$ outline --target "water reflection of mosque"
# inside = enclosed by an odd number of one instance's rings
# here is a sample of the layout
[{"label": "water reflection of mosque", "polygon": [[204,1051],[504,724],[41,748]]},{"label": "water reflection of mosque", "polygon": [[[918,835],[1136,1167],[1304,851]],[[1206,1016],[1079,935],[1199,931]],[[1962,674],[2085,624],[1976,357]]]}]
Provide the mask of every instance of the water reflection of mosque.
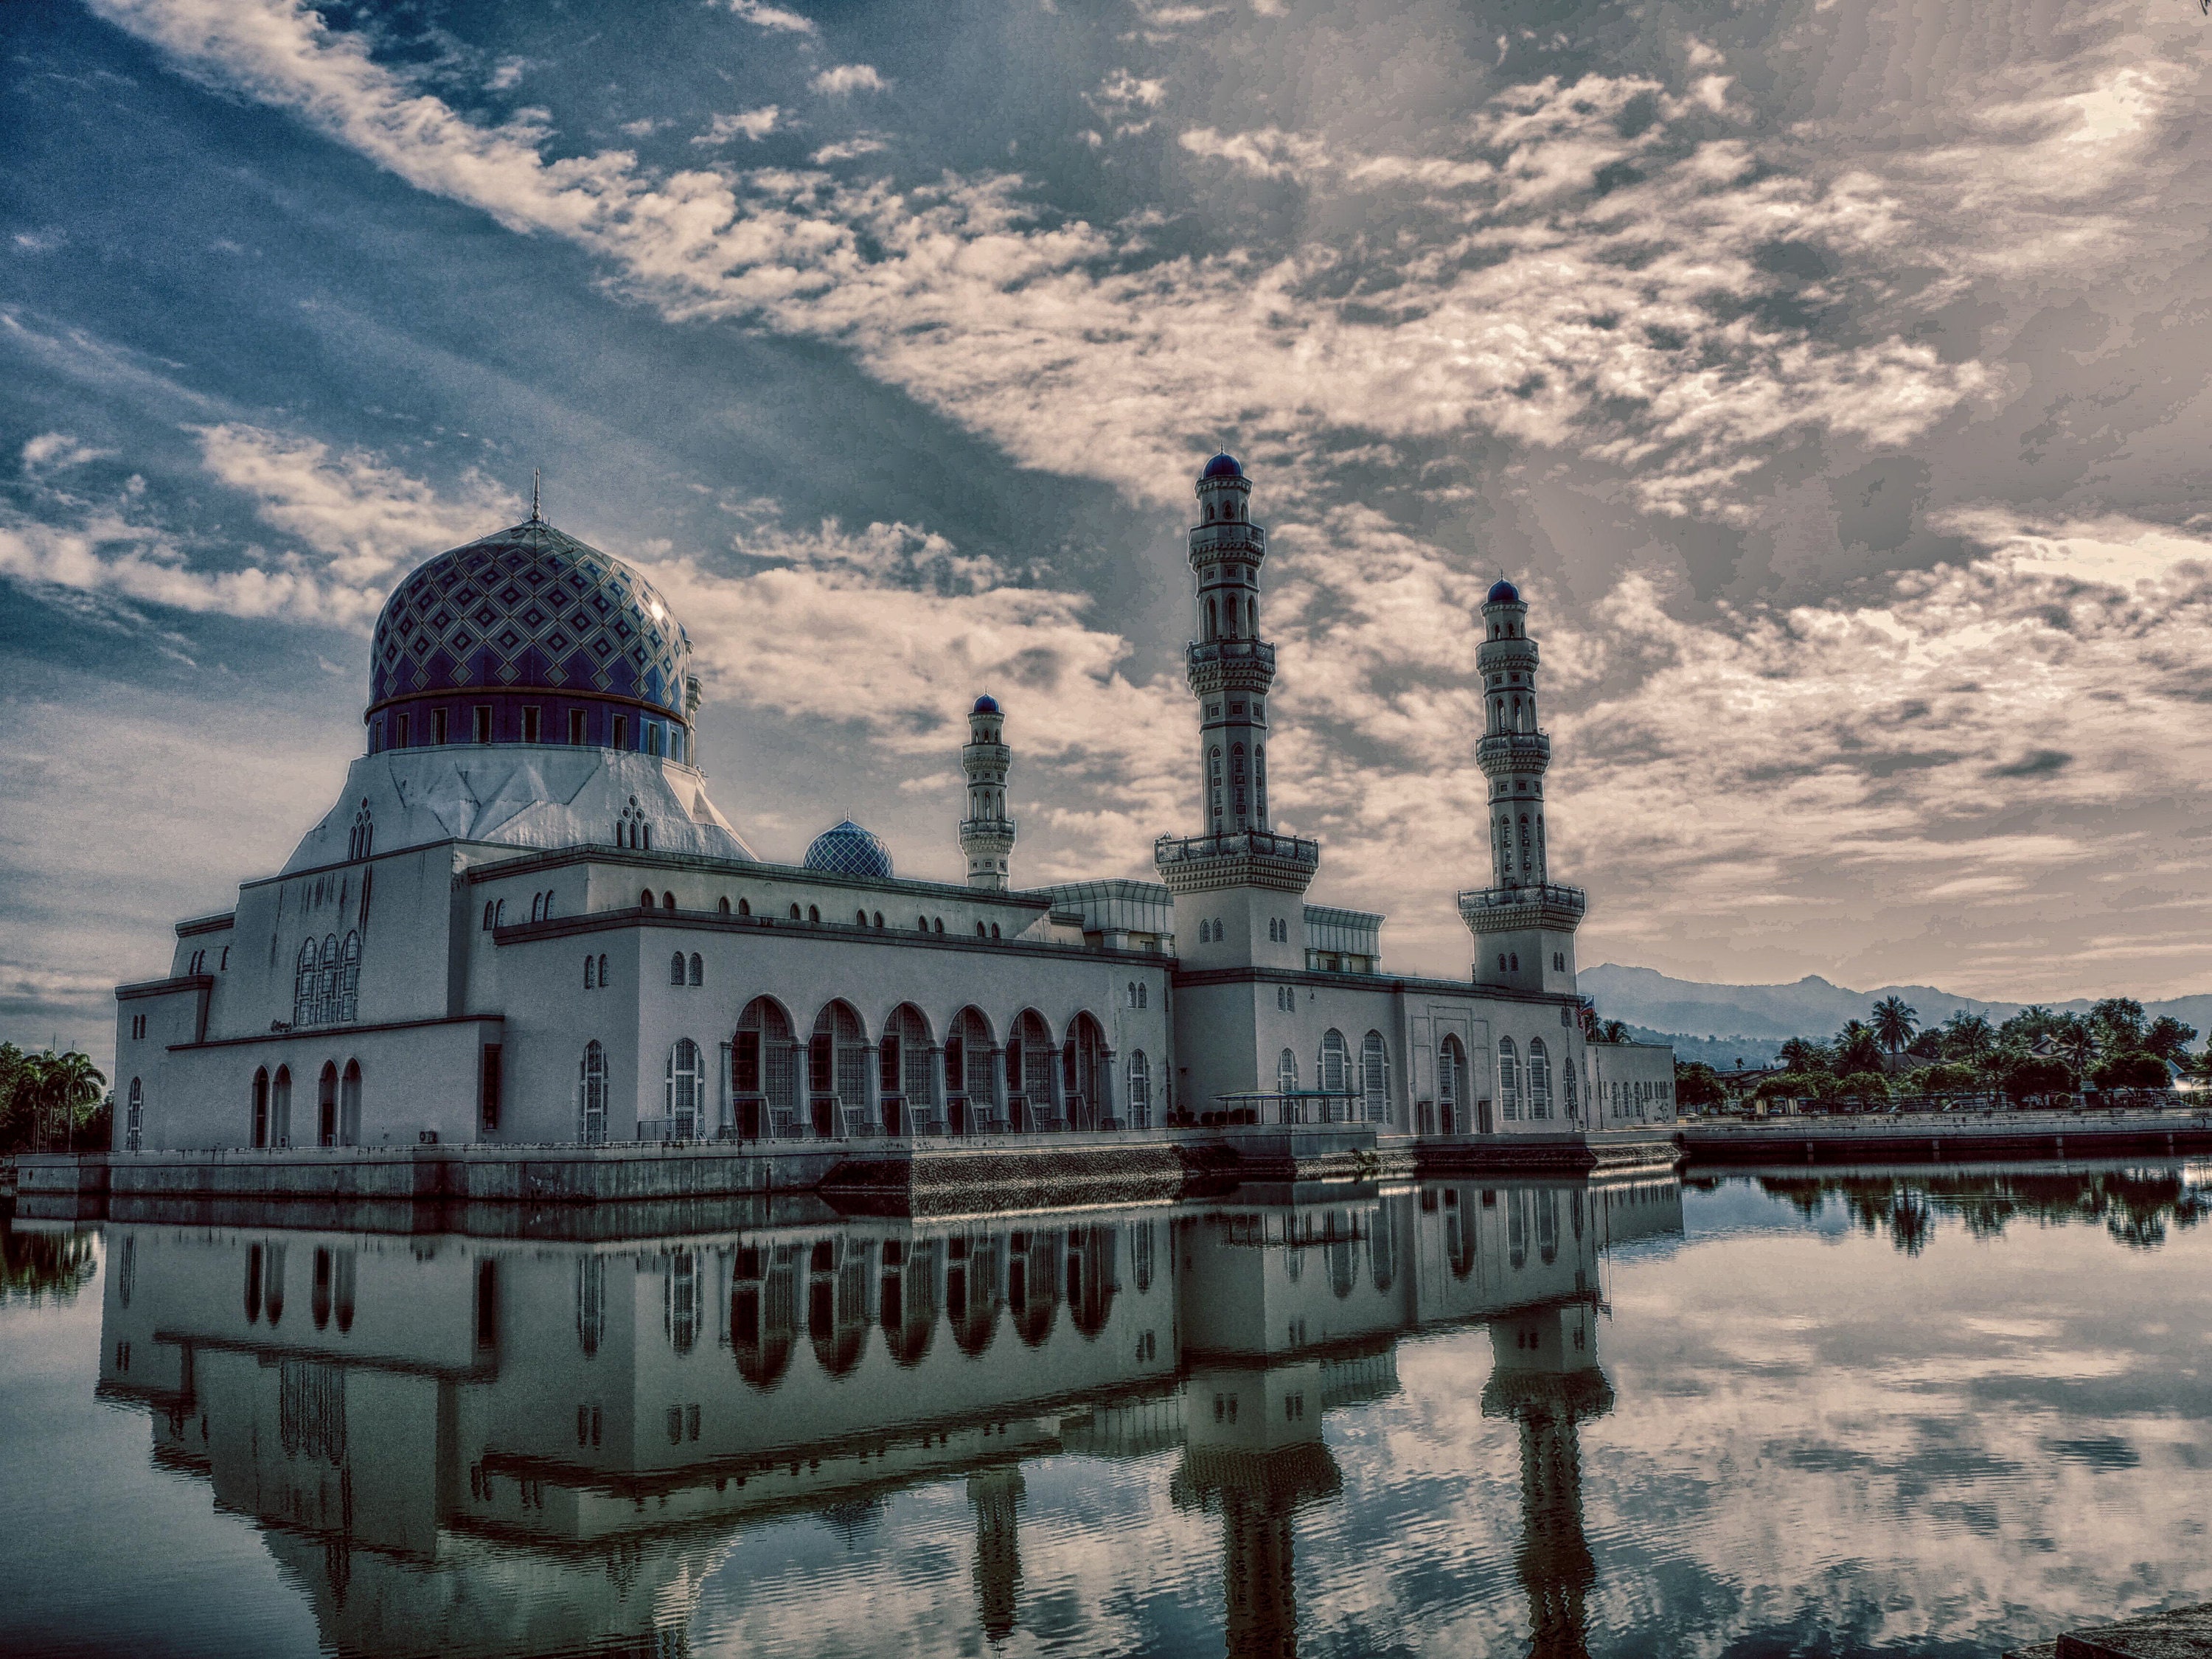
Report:
[{"label": "water reflection of mosque", "polygon": [[325,1644],[352,1653],[678,1652],[702,1587],[752,1522],[874,1502],[895,1490],[964,1475],[976,1531],[972,1568],[981,1632],[995,1643],[1020,1620],[1024,1461],[1068,1452],[1115,1458],[1181,1451],[1170,1488],[1175,1504],[1221,1517],[1226,1648],[1232,1656],[1295,1651],[1292,1515],[1342,1484],[1321,1431],[1324,1413],[1394,1390],[1395,1341],[1425,1328],[1486,1322],[1495,1355],[1481,1409],[1519,1425],[1522,1462],[1522,1574],[1536,1654],[1578,1654],[1591,1559],[1582,1533],[1577,1426],[1612,1401],[1595,1348],[1601,1252],[1623,1238],[1680,1229],[1680,1188],[1668,1182],[1433,1186],[1332,1203],[1102,1213],[1048,1226],[887,1222],[603,1244],[111,1224],[101,1391],[151,1406],[156,1461],[209,1479],[220,1504],[257,1520],[278,1561],[311,1595]]}]

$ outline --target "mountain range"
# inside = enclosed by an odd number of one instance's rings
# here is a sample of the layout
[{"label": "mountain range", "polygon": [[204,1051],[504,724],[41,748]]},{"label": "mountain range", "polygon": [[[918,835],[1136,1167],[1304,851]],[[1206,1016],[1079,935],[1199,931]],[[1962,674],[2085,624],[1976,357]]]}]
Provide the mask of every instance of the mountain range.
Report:
[{"label": "mountain range", "polygon": [[[1669,977],[1653,969],[1607,963],[1583,971],[1577,978],[1582,991],[1594,1000],[1600,1018],[1621,1020],[1640,1036],[1674,1042],[1679,1058],[1726,1066],[1737,1058],[1769,1062],[1778,1044],[1793,1036],[1826,1038],[1852,1018],[1866,1019],[1875,1003],[1894,994],[1917,1010],[1922,1026],[1941,1024],[1955,1012],[1979,1012],[1998,1024],[2027,1005],[1967,997],[1925,985],[1894,984],[1856,991],[1813,975],[1787,984],[1741,985],[1706,983]],[[2212,1026],[2212,994],[2194,994],[2144,1004],[2149,1018],[2169,1014],[2203,1032]],[[2043,1004],[2057,1012],[2087,1012],[2092,999]]]}]

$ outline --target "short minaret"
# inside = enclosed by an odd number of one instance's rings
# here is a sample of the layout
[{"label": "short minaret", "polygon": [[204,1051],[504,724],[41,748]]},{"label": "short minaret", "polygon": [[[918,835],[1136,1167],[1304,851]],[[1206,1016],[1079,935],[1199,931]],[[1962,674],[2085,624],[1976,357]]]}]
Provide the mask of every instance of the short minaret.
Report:
[{"label": "short minaret", "polygon": [[1488,829],[1494,884],[1458,895],[1459,908],[1480,950],[1473,971],[1475,982],[1553,993],[1575,992],[1574,934],[1587,905],[1583,890],[1549,883],[1543,782],[1549,762],[1549,738],[1538,726],[1535,684],[1539,651],[1525,629],[1528,607],[1511,582],[1501,579],[1489,592],[1482,608],[1486,632],[1478,653],[1486,702],[1486,730],[1477,746],[1477,761],[1488,780]]},{"label": "short minaret", "polygon": [[1188,558],[1195,580],[1195,636],[1188,646],[1188,682],[1199,703],[1198,769],[1204,834],[1158,839],[1154,854],[1160,878],[1176,896],[1176,953],[1182,961],[1199,966],[1254,965],[1304,968],[1303,895],[1317,871],[1318,844],[1273,832],[1268,799],[1267,697],[1275,674],[1275,647],[1258,636],[1259,572],[1266,556],[1266,533],[1248,514],[1250,483],[1236,459],[1224,453],[1210,460],[1194,485],[1201,520],[1188,532]]},{"label": "short minaret", "polygon": [[1011,751],[1002,739],[1002,712],[995,699],[988,695],[977,698],[969,715],[971,737],[962,753],[968,785],[968,814],[959,825],[959,842],[968,863],[968,885],[978,889],[1003,891],[1010,886],[1009,860],[1016,839],[1016,825],[1006,814],[1006,785],[1010,767]]}]

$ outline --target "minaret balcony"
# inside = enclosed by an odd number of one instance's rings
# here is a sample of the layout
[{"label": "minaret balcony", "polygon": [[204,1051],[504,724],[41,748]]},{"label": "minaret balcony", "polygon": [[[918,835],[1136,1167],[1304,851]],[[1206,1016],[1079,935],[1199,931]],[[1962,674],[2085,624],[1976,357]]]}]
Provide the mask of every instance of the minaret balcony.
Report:
[{"label": "minaret balcony", "polygon": [[1161,836],[1155,842],[1155,865],[1163,883],[1176,894],[1239,886],[1257,886],[1303,894],[1317,871],[1320,850],[1318,842],[1265,830],[1246,830],[1188,837]]},{"label": "minaret balcony", "polygon": [[1455,897],[1463,921],[1477,935],[1534,927],[1573,930],[1587,912],[1587,892],[1576,886],[1549,883],[1509,887],[1496,887],[1462,891]]},{"label": "minaret balcony", "polygon": [[1016,838],[1017,828],[1015,821],[1006,817],[963,819],[958,826],[958,834],[962,842],[1003,840],[1010,843]]},{"label": "minaret balcony", "polygon": [[1276,665],[1277,650],[1273,645],[1259,640],[1233,639],[1218,639],[1213,641],[1189,642],[1187,648],[1188,662],[1194,669],[1202,664],[1252,662],[1262,665],[1272,673]]},{"label": "minaret balcony", "polygon": [[1549,765],[1550,741],[1547,733],[1510,732],[1485,734],[1478,742],[1475,753],[1478,764],[1486,773],[1505,772],[1541,772]]}]

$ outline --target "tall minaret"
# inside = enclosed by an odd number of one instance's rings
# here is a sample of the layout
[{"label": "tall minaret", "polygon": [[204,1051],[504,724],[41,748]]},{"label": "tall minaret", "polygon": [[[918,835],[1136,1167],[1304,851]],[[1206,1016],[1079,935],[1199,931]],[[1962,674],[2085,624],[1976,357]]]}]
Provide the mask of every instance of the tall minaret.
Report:
[{"label": "tall minaret", "polygon": [[1543,783],[1550,757],[1548,737],[1538,726],[1535,682],[1539,651],[1526,631],[1527,605],[1512,583],[1502,579],[1491,588],[1481,608],[1486,632],[1478,653],[1486,702],[1486,730],[1477,746],[1477,761],[1488,780],[1488,830],[1493,867],[1493,886],[1459,894],[1459,908],[1480,950],[1474,969],[1475,982],[1571,994],[1576,988],[1573,937],[1587,903],[1582,890],[1548,882]]},{"label": "tall minaret", "polygon": [[1275,673],[1275,647],[1258,636],[1259,570],[1266,556],[1266,532],[1249,519],[1249,483],[1237,459],[1224,453],[1209,461],[1195,485],[1200,521],[1188,532],[1188,557],[1195,580],[1195,636],[1188,646],[1188,682],[1200,705],[1198,760],[1203,834],[1191,837],[1162,837],[1155,845],[1160,879],[1177,895],[1176,951],[1182,960],[1199,965],[1304,966],[1303,895],[1318,867],[1318,844],[1273,832],[1267,793],[1267,697]]},{"label": "tall minaret", "polygon": [[968,814],[959,826],[959,842],[968,861],[968,884],[972,888],[1004,891],[1009,885],[1009,860],[1016,839],[1016,825],[1006,815],[1006,784],[1010,765],[1010,750],[1002,740],[1002,713],[995,699],[986,694],[976,700],[969,715],[971,735],[962,753],[968,784]]}]

